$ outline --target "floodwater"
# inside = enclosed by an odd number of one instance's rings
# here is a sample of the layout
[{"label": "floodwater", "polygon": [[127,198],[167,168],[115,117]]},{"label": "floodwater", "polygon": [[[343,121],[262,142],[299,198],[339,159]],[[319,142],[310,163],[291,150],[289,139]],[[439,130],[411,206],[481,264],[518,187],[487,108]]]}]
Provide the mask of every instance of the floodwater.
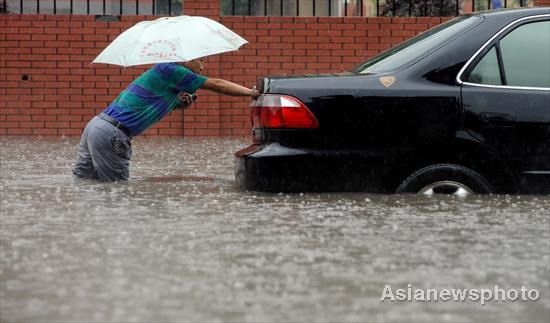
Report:
[{"label": "floodwater", "polygon": [[[361,193],[270,194],[242,191],[235,187],[233,173],[233,152],[247,144],[248,139],[220,138],[136,138],[133,143],[134,155],[130,181],[116,184],[74,179],[71,174],[78,138],[37,138],[1,137],[0,142],[1,207],[0,248],[1,281],[0,290],[0,321],[87,321],[160,321],[236,321],[259,322],[301,321],[380,322],[388,321],[441,322],[480,322],[549,321],[550,314],[550,196],[473,196],[465,198],[376,195]],[[469,288],[536,289],[540,294],[537,300],[480,303],[468,300],[460,302],[380,301],[384,287],[407,288],[407,284],[419,289]]]}]

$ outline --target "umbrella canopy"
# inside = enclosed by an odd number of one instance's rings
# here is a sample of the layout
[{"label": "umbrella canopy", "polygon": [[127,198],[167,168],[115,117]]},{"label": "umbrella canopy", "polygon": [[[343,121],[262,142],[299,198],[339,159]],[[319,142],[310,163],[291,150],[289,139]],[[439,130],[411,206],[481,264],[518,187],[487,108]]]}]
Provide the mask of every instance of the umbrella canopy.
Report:
[{"label": "umbrella canopy", "polygon": [[92,63],[103,63],[119,65],[126,67],[136,65],[188,61],[198,58],[230,51],[236,50],[247,41],[223,25],[209,18],[193,16],[179,16],[177,17],[165,17],[150,21],[143,21],[128,29],[121,34],[106,48],[96,57]]}]

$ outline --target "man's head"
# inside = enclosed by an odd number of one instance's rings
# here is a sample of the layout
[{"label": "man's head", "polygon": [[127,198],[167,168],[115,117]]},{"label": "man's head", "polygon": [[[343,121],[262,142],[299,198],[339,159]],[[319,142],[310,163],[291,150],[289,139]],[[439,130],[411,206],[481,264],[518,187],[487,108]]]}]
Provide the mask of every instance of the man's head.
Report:
[{"label": "man's head", "polygon": [[195,73],[200,74],[202,71],[204,67],[206,59],[205,57],[201,57],[190,61],[179,63],[183,66],[189,69]]}]

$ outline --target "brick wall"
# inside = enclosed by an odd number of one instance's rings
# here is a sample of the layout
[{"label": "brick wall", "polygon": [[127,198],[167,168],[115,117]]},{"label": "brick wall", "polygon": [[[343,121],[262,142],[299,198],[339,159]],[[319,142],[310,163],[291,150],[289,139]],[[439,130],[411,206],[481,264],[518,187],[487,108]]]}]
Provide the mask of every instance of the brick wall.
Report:
[{"label": "brick wall", "polygon": [[[124,69],[109,65],[88,63],[118,34],[139,21],[157,17],[135,16],[123,16],[120,22],[98,22],[94,16],[69,15],[5,15],[0,15],[0,135],[80,135],[87,122],[113,100],[124,87],[146,69],[135,67]],[[251,87],[260,76],[271,75],[337,72],[348,69],[370,57],[422,31],[439,24],[448,18],[357,18],[321,17],[219,17],[219,0],[185,0],[185,14],[207,16],[219,21],[250,41],[237,52],[210,57],[204,74],[211,77],[220,77]],[[183,113],[179,110],[173,112],[156,125],[146,131],[145,135],[201,136],[248,135],[250,131],[249,99],[223,96],[200,90],[198,102]]]}]

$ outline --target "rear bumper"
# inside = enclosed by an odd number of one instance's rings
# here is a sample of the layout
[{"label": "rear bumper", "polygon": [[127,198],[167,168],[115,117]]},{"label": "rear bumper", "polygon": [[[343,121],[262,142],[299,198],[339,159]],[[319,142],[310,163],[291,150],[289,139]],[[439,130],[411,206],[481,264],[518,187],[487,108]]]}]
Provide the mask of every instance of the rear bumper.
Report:
[{"label": "rear bumper", "polygon": [[387,155],[376,153],[368,153],[355,151],[302,149],[286,147],[276,143],[262,145],[251,145],[235,153],[235,175],[238,186],[247,190],[271,192],[329,191],[357,191],[386,192],[391,191],[383,185],[385,174],[381,167],[388,164]]}]

